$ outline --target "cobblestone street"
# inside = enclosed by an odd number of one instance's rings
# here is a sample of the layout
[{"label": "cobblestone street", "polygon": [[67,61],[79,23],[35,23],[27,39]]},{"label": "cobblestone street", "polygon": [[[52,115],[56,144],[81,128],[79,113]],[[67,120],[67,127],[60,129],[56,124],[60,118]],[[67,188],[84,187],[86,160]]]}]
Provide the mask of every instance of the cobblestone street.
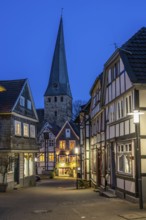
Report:
[{"label": "cobblestone street", "polygon": [[82,189],[76,190],[75,185],[75,180],[59,179],[55,179],[53,180],[42,180],[38,183],[36,187],[15,190],[11,192],[3,193],[0,194],[0,219],[3,220],[53,220],[72,220],[85,219],[89,220],[93,219],[104,220],[108,220],[141,219],[146,220],[146,203],[143,210],[139,210],[138,204],[134,204],[117,198],[111,199],[100,196],[98,193],[93,191],[93,189]]}]

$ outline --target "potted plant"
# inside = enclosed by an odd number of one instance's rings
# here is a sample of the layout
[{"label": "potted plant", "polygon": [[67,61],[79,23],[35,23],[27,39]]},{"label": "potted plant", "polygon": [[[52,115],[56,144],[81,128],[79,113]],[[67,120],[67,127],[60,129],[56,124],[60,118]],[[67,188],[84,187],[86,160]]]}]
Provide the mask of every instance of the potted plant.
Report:
[{"label": "potted plant", "polygon": [[6,192],[7,188],[8,185],[6,180],[6,176],[8,172],[13,160],[12,157],[7,154],[3,153],[4,154],[0,154],[0,173],[1,177],[0,188],[0,192]]}]

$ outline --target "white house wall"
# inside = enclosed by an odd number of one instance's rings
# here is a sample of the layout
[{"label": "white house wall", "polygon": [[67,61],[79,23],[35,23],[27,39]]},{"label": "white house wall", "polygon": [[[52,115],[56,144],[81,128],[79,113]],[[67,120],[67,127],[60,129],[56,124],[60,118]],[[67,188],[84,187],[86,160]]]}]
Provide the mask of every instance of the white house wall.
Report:
[{"label": "white house wall", "polygon": [[141,115],[140,116],[140,135],[146,135],[146,111],[145,114]]}]

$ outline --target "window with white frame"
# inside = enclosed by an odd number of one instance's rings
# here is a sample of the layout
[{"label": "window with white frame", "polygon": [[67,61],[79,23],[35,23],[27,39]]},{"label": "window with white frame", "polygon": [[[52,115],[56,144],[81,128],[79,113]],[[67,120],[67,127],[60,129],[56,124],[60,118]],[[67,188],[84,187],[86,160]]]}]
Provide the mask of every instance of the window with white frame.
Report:
[{"label": "window with white frame", "polygon": [[21,136],[21,122],[16,120],[15,121],[15,135],[20,136]]},{"label": "window with white frame", "polygon": [[119,119],[123,117],[124,116],[123,105],[123,100],[119,100],[117,103],[117,119]]},{"label": "window with white frame", "polygon": [[31,138],[35,138],[35,126],[34,125],[30,125],[30,136]]},{"label": "window with white frame", "polygon": [[22,96],[20,96],[20,105],[24,107],[25,105],[25,98]]},{"label": "window with white frame", "polygon": [[23,123],[23,136],[28,137],[29,137],[29,125],[25,123]]},{"label": "window with white frame", "polygon": [[54,139],[49,139],[49,146],[54,146]]},{"label": "window with white frame", "polygon": [[120,173],[127,174],[131,174],[132,172],[132,144],[130,143],[126,144],[119,144],[117,147],[117,163],[118,161],[117,167],[117,171]]},{"label": "window with white frame", "polygon": [[129,95],[127,97],[126,95],[125,101],[125,105],[126,115],[131,112],[132,112],[132,97],[133,96]]},{"label": "window with white frame", "polygon": [[114,104],[112,104],[109,108],[109,122],[113,122],[115,117],[115,115]]},{"label": "window with white frame", "polygon": [[27,100],[27,109],[31,110],[32,109],[32,105],[30,100]]}]

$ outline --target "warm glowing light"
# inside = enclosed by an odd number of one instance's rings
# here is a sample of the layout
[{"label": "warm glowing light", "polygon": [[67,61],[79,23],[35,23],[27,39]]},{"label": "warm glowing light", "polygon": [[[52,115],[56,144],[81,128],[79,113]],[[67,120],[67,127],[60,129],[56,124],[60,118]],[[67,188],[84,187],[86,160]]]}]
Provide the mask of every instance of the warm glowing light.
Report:
[{"label": "warm glowing light", "polygon": [[0,86],[0,92],[3,92],[7,90],[2,86]]},{"label": "warm glowing light", "polygon": [[77,148],[79,147],[75,147],[75,154],[78,154],[79,149]]},{"label": "warm glowing light", "polygon": [[38,160],[38,158],[36,157],[34,159],[36,163]]}]

